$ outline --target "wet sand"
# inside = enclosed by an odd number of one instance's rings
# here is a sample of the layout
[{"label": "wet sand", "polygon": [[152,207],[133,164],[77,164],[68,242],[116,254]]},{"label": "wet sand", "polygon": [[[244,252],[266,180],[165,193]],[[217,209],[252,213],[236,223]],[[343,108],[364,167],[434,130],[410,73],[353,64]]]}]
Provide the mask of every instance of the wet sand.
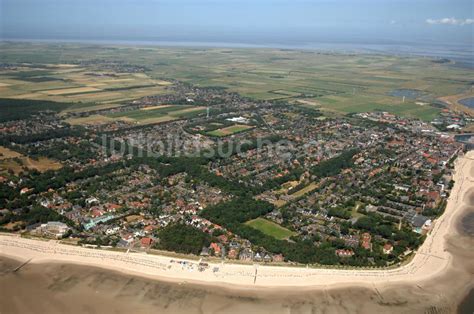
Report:
[{"label": "wet sand", "polygon": [[461,303],[458,308],[458,313],[461,314],[470,314],[474,313],[474,289],[471,289],[469,293]]},{"label": "wet sand", "polygon": [[[449,239],[450,250],[455,256],[454,263],[455,267],[442,276],[413,286],[396,285],[388,286],[384,289],[371,289],[357,287],[308,291],[276,289],[253,291],[236,290],[205,286],[169,283],[157,281],[93,267],[54,263],[46,264],[28,264],[14,274],[11,270],[20,265],[19,261],[0,257],[0,313],[162,313],[348,313],[455,313],[457,308],[472,285],[474,266],[471,262],[474,257],[472,250],[473,240],[465,236],[456,235]],[[470,311],[468,302],[465,310]]]},{"label": "wet sand", "polygon": [[[453,255],[453,267],[441,276],[422,282],[417,285],[388,285],[383,289],[354,287],[307,290],[299,290],[271,289],[254,291],[236,290],[197,285],[168,283],[125,274],[93,267],[57,263],[35,264],[28,264],[15,273],[10,271],[22,263],[16,260],[0,257],[0,313],[173,313],[300,313],[455,313],[462,301],[461,313],[472,313],[474,304],[466,294],[473,289],[474,259],[474,238],[468,235],[474,227],[471,223],[469,229],[460,228],[460,233],[448,236],[448,249]],[[473,205],[459,221],[458,226],[463,225],[464,218],[474,212]],[[474,190],[469,194],[470,204],[474,204]]]}]

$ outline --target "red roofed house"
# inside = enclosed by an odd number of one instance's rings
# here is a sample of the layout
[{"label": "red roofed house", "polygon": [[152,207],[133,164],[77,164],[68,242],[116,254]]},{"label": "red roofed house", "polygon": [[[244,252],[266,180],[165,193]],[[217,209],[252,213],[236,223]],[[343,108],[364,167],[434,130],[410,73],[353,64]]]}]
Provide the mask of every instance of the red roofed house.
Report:
[{"label": "red roofed house", "polygon": [[149,233],[154,232],[152,231],[156,229],[156,226],[152,225],[148,225],[146,226],[145,226],[143,230],[144,230],[145,233]]},{"label": "red roofed house", "polygon": [[123,206],[121,206],[117,204],[112,204],[108,203],[110,204],[106,204],[106,207],[107,211],[112,212],[114,212],[121,208]]},{"label": "red roofed house", "polygon": [[370,234],[366,232],[367,233],[363,233],[361,237],[361,246],[365,249],[371,249],[372,245],[371,244],[371,236]]},{"label": "red roofed house", "polygon": [[146,203],[135,201],[130,202],[128,205],[128,206],[132,208],[138,209],[142,209],[148,206]]},{"label": "red roofed house", "polygon": [[281,254],[277,254],[273,256],[273,262],[283,262],[284,260],[284,256]]},{"label": "red roofed house", "polygon": [[428,199],[436,202],[438,201],[440,197],[440,193],[437,191],[431,191],[427,193],[427,195]]},{"label": "red roofed house", "polygon": [[104,215],[104,211],[97,207],[92,207],[90,213],[91,211],[91,216],[95,218]]},{"label": "red roofed house", "polygon": [[179,199],[177,200],[176,201],[176,206],[181,209],[184,208],[185,208],[186,203],[183,201],[185,200]]},{"label": "red roofed house", "polygon": [[228,237],[225,235],[223,234],[217,237],[221,243],[222,243],[226,244],[228,241]]},{"label": "red roofed house", "polygon": [[228,258],[231,259],[236,259],[238,257],[238,253],[236,249],[230,249],[228,253]]},{"label": "red roofed house", "polygon": [[26,187],[24,188],[22,188],[20,192],[21,196],[22,195],[31,191],[33,189],[30,189]]},{"label": "red roofed house", "polygon": [[153,240],[152,239],[148,237],[145,237],[141,239],[141,247],[143,248],[147,248],[151,247],[151,246],[153,242]]},{"label": "red roofed house", "polygon": [[221,253],[221,249],[219,245],[217,243],[213,242],[212,244],[211,242],[210,248],[213,249],[214,253],[216,256],[220,254]]}]

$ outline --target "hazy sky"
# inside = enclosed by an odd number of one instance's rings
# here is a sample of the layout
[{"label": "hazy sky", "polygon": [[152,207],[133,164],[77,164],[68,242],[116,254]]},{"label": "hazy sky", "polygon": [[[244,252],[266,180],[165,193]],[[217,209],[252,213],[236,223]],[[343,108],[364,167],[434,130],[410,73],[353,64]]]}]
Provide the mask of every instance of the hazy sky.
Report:
[{"label": "hazy sky", "polygon": [[279,42],[283,43],[300,42],[362,42],[366,43],[401,42],[422,42],[472,44],[474,25],[474,0],[289,0],[0,0],[0,38],[5,39],[17,38],[30,39],[93,39],[128,40],[206,41],[261,43]]}]

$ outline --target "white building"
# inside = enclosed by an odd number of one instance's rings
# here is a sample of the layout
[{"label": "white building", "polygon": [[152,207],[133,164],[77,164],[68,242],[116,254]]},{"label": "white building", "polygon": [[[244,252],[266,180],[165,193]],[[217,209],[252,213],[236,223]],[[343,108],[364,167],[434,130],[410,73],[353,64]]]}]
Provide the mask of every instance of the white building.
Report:
[{"label": "white building", "polygon": [[34,230],[34,233],[36,233],[43,236],[57,238],[61,238],[70,230],[69,226],[64,223],[56,221],[51,221],[44,224],[42,224]]}]

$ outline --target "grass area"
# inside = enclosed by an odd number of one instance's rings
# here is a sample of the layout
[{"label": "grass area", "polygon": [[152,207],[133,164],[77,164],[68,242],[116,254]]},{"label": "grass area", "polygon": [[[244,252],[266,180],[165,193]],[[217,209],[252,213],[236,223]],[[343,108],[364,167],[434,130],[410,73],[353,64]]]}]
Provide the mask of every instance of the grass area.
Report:
[{"label": "grass area", "polygon": [[186,109],[185,109],[169,112],[169,115],[174,117],[185,118],[191,118],[196,116],[206,111],[205,107],[194,107]]},{"label": "grass area", "polygon": [[23,159],[23,165],[29,169],[35,169],[41,172],[47,171],[50,170],[57,170],[61,168],[62,168],[62,164],[54,160],[44,157],[39,157],[38,159],[34,159],[27,157]]},{"label": "grass area", "polygon": [[114,119],[103,115],[90,115],[86,117],[73,118],[69,118],[64,121],[72,125],[95,125],[102,124],[114,121],[118,119]]},{"label": "grass area", "polygon": [[[176,120],[178,119],[194,117],[205,112],[206,108],[201,106],[181,105],[164,105],[160,106],[149,107],[130,111],[119,112],[106,115],[93,114],[85,117],[71,118],[67,119],[64,121],[72,125],[95,125],[113,122],[119,120],[131,123],[141,124],[141,125],[158,123]],[[84,112],[102,109],[119,107],[120,104],[111,104],[104,104],[78,107],[80,108],[72,107],[62,112]]]},{"label": "grass area", "polygon": [[[319,186],[317,182],[312,182],[300,190],[295,192],[295,193],[288,195],[288,200],[285,200],[280,198],[273,202],[272,203],[278,208],[279,208],[285,205],[289,202],[310,192],[314,190]],[[282,184],[280,189],[275,191],[274,190],[274,195],[287,195],[290,190],[290,187],[294,188],[295,187],[299,184],[299,181],[289,181],[283,184]]]},{"label": "grass area", "polygon": [[312,191],[318,187],[318,184],[314,182],[311,183],[302,189],[292,194],[293,197],[296,198],[297,198],[304,195],[304,194],[308,193]]},{"label": "grass area", "polygon": [[155,105],[157,106],[152,106],[141,108],[139,109],[142,110],[146,111],[151,110],[156,110],[158,109],[170,107],[172,105]]},{"label": "grass area", "polygon": [[21,157],[12,158],[8,159],[0,159],[0,173],[5,173],[9,171],[13,171],[16,175],[24,170],[23,168],[32,169],[39,170],[37,171],[44,172],[50,170],[57,170],[62,168],[62,164],[54,160],[43,157],[37,159],[33,159],[26,156],[21,155]]},{"label": "grass area", "polygon": [[360,202],[357,202],[355,206],[352,208],[351,212],[351,216],[354,218],[359,218],[365,216],[364,214],[358,212],[358,209],[364,204]]},{"label": "grass area", "polygon": [[108,119],[119,119],[131,122],[142,124],[150,124],[163,122],[170,121],[182,118],[187,118],[194,117],[206,111],[205,107],[198,106],[184,105],[163,105],[161,106],[149,107],[135,110],[115,113],[111,114],[106,117]]},{"label": "grass area", "polygon": [[235,125],[230,126],[223,128],[222,128],[207,132],[208,135],[220,137],[228,136],[234,134],[248,130],[253,128],[253,126],[243,125],[237,124]]},{"label": "grass area", "polygon": [[273,237],[280,240],[288,238],[295,234],[295,233],[275,223],[263,218],[259,218],[248,221],[245,224],[264,233],[265,234]]},{"label": "grass area", "polygon": [[440,97],[439,100],[449,105],[452,109],[465,112],[469,114],[473,114],[474,113],[474,109],[468,107],[463,105],[459,101],[463,99],[474,97],[474,92],[473,94],[472,89],[470,89],[469,92],[465,92],[460,94],[455,95],[451,95],[443,97]]},{"label": "grass area", "polygon": [[174,106],[169,106],[148,110],[139,110],[141,109],[136,110],[121,112],[110,114],[109,117],[119,118],[124,117],[138,121],[147,119],[152,118],[162,117],[168,115],[170,112],[189,108],[192,106],[188,106],[172,105]]},{"label": "grass area", "polygon": [[13,158],[18,157],[22,157],[22,154],[18,153],[19,152],[14,151],[2,146],[0,146],[0,160]]},{"label": "grass area", "polygon": [[161,116],[145,119],[139,121],[139,124],[145,125],[148,124],[153,124],[166,122],[171,121],[178,119],[177,117],[169,116],[171,115],[167,115],[165,116]]},{"label": "grass area", "polygon": [[68,108],[68,109],[61,111],[61,114],[70,113],[88,112],[92,111],[108,109],[116,108],[122,106],[121,104],[111,103],[96,104],[92,103],[88,104],[81,103],[77,103]]},{"label": "grass area", "polygon": [[438,115],[441,109],[427,105],[423,106],[419,105],[414,102],[398,103],[388,99],[384,102],[383,97],[379,99],[371,99],[367,97],[355,97],[352,101],[348,99],[347,100],[343,98],[333,96],[335,97],[323,97],[320,99],[321,109],[345,114],[350,113],[354,113],[380,111],[386,111],[397,115],[415,118],[418,118],[425,121],[430,121]]},{"label": "grass area", "polygon": [[51,90],[39,91],[39,93],[41,93],[49,95],[62,95],[77,94],[81,94],[86,93],[99,91],[99,89],[92,87],[79,87],[75,88],[68,88]]}]

